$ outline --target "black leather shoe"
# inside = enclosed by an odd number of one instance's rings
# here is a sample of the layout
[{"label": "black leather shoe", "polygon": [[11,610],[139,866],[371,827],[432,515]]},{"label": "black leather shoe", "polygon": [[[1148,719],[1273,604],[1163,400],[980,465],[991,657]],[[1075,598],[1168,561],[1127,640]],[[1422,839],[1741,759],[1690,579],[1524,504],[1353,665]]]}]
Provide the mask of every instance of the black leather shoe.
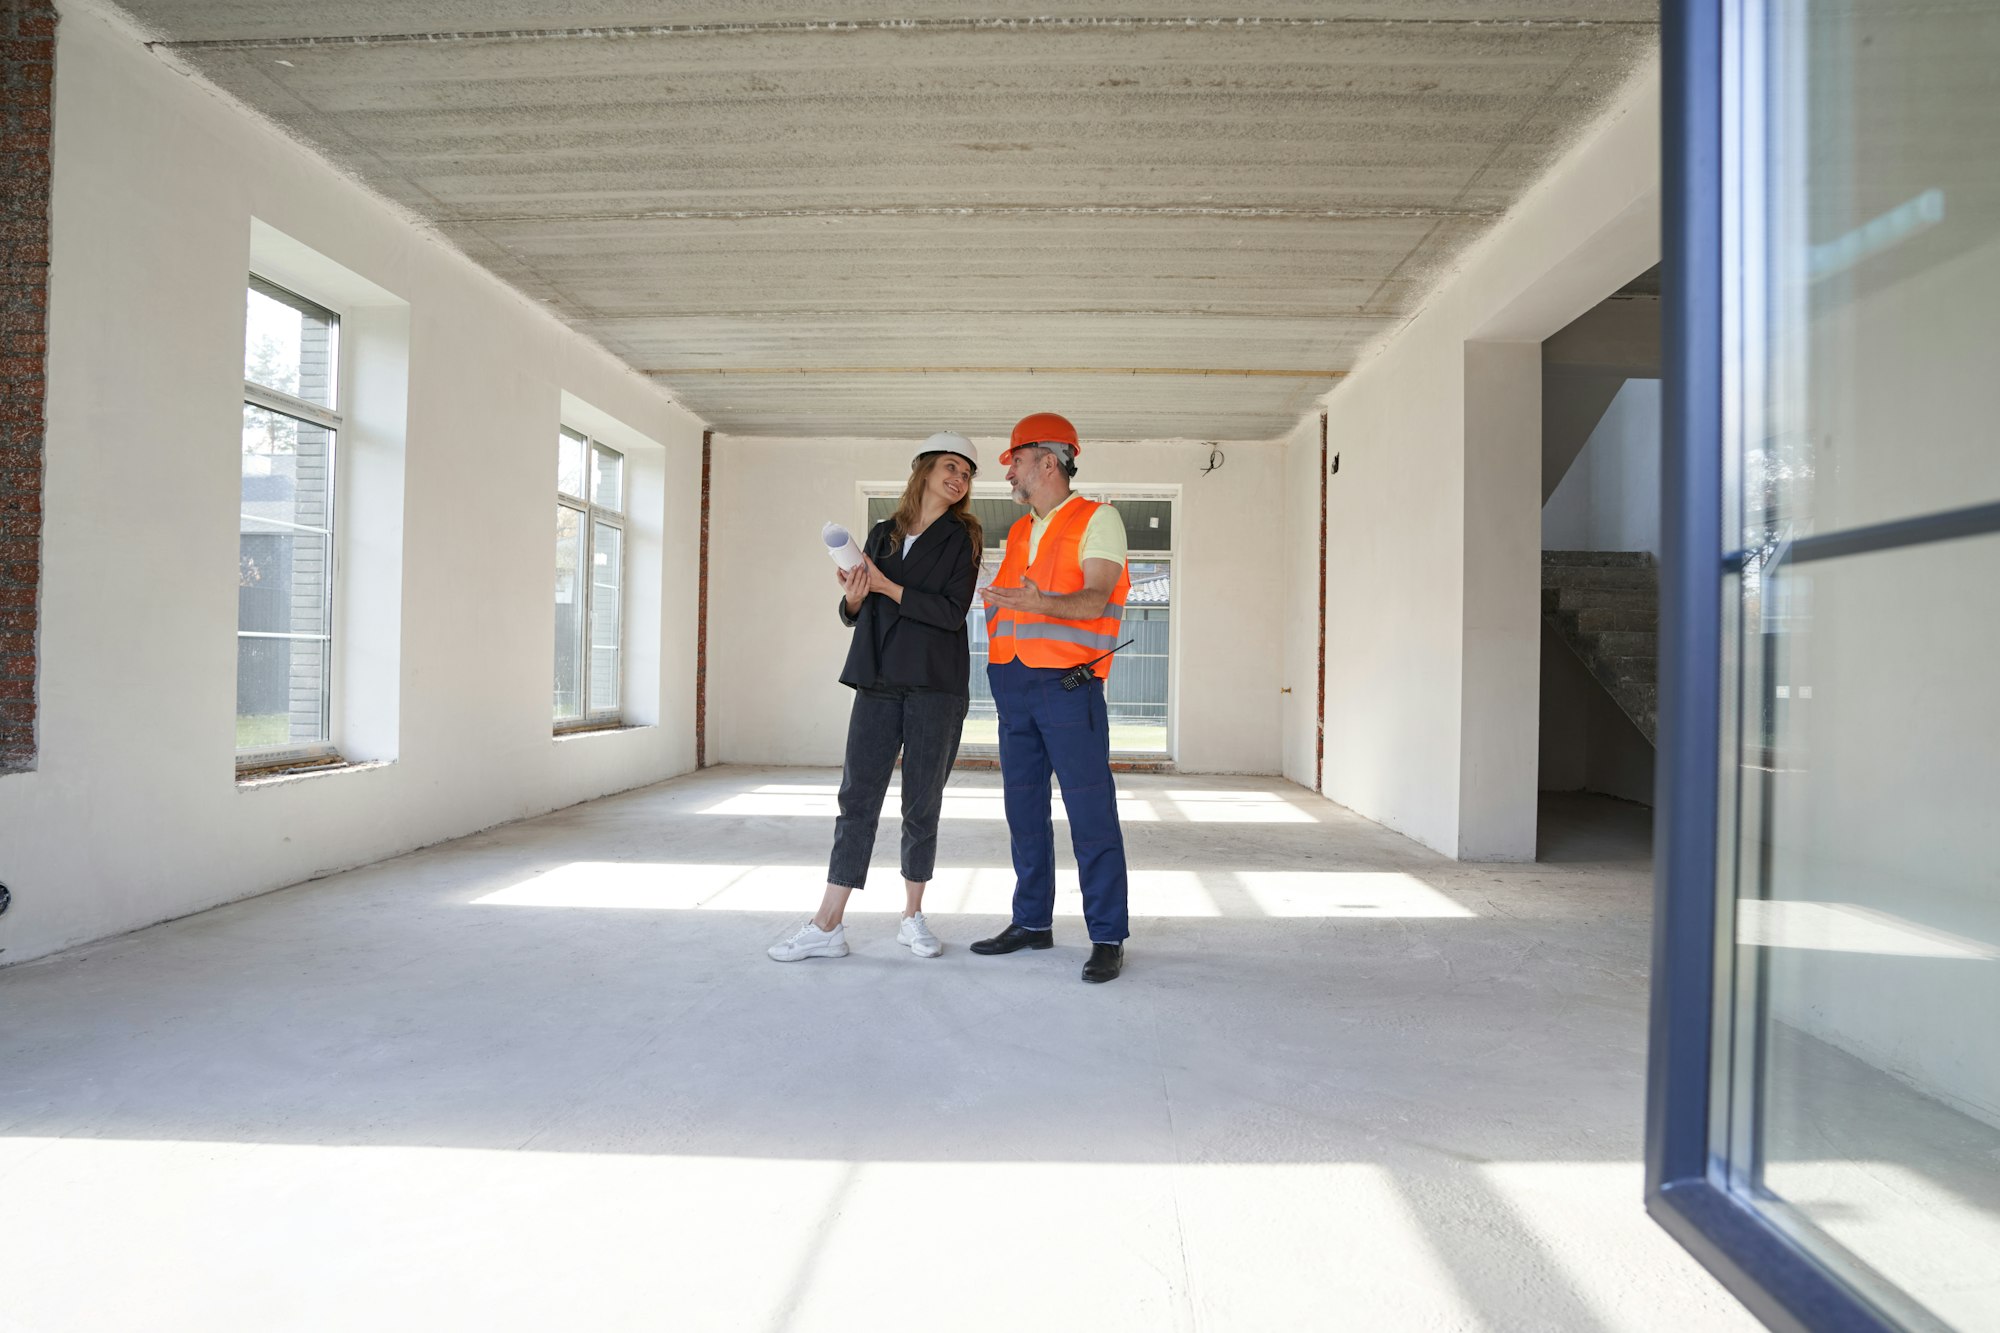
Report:
[{"label": "black leather shoe", "polygon": [[998,936],[974,942],[969,946],[972,952],[984,955],[1006,954],[1025,948],[1041,950],[1053,947],[1052,930],[1029,930],[1010,923]]},{"label": "black leather shoe", "polygon": [[1094,943],[1091,954],[1082,971],[1082,980],[1091,983],[1101,983],[1117,978],[1122,970],[1123,944]]}]

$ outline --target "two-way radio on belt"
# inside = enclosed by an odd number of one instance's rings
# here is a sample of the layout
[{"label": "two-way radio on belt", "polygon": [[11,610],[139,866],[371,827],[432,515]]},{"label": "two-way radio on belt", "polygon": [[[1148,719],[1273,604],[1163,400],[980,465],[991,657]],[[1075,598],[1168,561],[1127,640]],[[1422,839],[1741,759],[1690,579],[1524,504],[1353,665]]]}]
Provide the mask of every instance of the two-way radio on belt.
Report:
[{"label": "two-way radio on belt", "polygon": [[1110,657],[1124,647],[1131,645],[1135,640],[1128,639],[1100,657],[1071,669],[1061,677],[1061,682],[1065,690],[1073,690],[1085,684],[1091,677],[1095,665]]}]

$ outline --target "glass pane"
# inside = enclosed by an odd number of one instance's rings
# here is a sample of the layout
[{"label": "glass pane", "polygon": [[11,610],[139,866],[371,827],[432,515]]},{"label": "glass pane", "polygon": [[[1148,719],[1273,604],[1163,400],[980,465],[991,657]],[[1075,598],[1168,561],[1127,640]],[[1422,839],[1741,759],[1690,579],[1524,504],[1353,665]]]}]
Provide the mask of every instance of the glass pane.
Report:
[{"label": "glass pane", "polygon": [[336,434],[312,423],[245,403],[243,408],[240,469],[241,505],[245,531],[328,531],[330,524],[333,451]]},{"label": "glass pane", "polygon": [[282,635],[286,638],[239,638],[238,695],[238,748],[320,742],[327,740],[329,646],[332,607],[331,484],[335,433],[284,415],[244,405],[240,451],[238,630],[244,636]]},{"label": "glass pane", "polygon": [[1769,198],[1770,371],[1781,396],[1767,447],[1751,450],[1746,472],[1770,492],[1760,514],[1775,533],[1823,533],[2000,499],[2000,449],[1993,448],[1991,424],[2000,414],[2000,377],[1992,372],[1994,346],[2000,345],[2000,102],[1990,82],[2000,55],[2000,6],[1922,2],[1890,5],[1773,5],[1778,42],[1771,66],[1774,155],[1783,166]]},{"label": "glass pane", "polygon": [[244,377],[247,381],[331,408],[335,403],[337,318],[330,312],[253,278],[247,292]]},{"label": "glass pane", "polygon": [[237,714],[237,749],[317,743],[327,740],[326,687],[327,644],[318,640],[249,637],[238,639]]},{"label": "glass pane", "polygon": [[2000,7],[1919,2],[1892,6],[1769,4],[1762,13],[1772,39],[1763,88],[1768,180],[1745,214],[1746,284],[1741,529],[1749,552],[1734,604],[1737,683],[1734,936],[1728,1144],[1731,1186],[1854,1288],[1902,1325],[2000,1328],[2000,938],[2000,824],[1991,814],[2000,783],[2000,699],[1990,685],[1999,644],[2000,535],[1929,541],[1918,527],[1892,545],[1831,559],[1787,543],[2000,499],[2000,452],[1991,443],[2000,383],[1989,367],[2000,330],[2000,108],[1988,85],[2000,45]]},{"label": "glass pane", "polygon": [[557,721],[579,719],[583,714],[583,634],[586,591],[582,578],[582,515],[576,510],[558,505],[556,521],[554,716]]},{"label": "glass pane", "polygon": [[[984,604],[976,594],[967,612],[970,654],[970,704],[961,730],[961,745],[996,747],[998,740],[997,709],[991,693],[987,674],[988,660],[988,643]],[[989,580],[998,563],[996,558],[989,560],[979,576]],[[995,540],[989,528],[988,542]]]},{"label": "glass pane", "polygon": [[[1004,547],[1007,535],[1014,523],[1028,512],[1026,508],[1006,497],[974,496],[969,507],[982,525],[987,550],[998,550]],[[893,516],[899,502],[899,497],[870,497],[867,502],[866,527],[870,527]]]},{"label": "glass pane", "polygon": [[1106,688],[1113,751],[1164,753],[1167,749],[1167,724],[1171,598],[1170,562],[1133,560],[1128,563],[1130,586],[1119,642],[1130,639],[1132,645],[1118,650]]},{"label": "glass pane", "polygon": [[585,462],[588,445],[584,437],[564,428],[559,435],[558,468],[558,492],[580,498],[585,497]]},{"label": "glass pane", "polygon": [[286,531],[254,531],[247,521],[239,537],[239,632],[324,637],[329,631],[328,539],[324,534]]},{"label": "glass pane", "polygon": [[622,531],[608,524],[594,523],[592,545],[592,585],[589,619],[590,669],[589,709],[596,714],[616,712],[620,706],[622,598]]},{"label": "glass pane", "polygon": [[[1167,753],[1167,727],[1168,647],[1170,628],[1170,561],[1132,559],[1127,566],[1133,585],[1119,638],[1136,640],[1117,654],[1106,688],[1114,748],[1125,753]],[[972,660],[970,705],[962,732],[962,745],[997,746],[997,714],[986,679],[987,643],[983,604],[976,598],[967,616]],[[1129,554],[1134,557],[1168,548],[1172,539],[1172,501],[1111,499],[1126,524]],[[973,507],[984,523],[988,553],[981,577],[988,580],[995,572],[1011,526],[1028,511],[1006,497],[975,497]],[[894,514],[895,498],[870,497],[867,516],[871,525]]]},{"label": "glass pane", "polygon": [[1762,1072],[1755,1087],[1762,1165],[1758,1189],[1801,1223],[1808,1238],[1827,1238],[1958,1327],[1994,1327],[2000,1311],[2000,1083],[2000,880],[2000,822],[1991,817],[2000,782],[2000,699],[1990,687],[1996,622],[1964,618],[2000,584],[2000,536],[1783,567],[1761,581],[1762,679],[1746,683],[1746,743],[1762,832],[1736,933],[1745,964],[1759,970],[1763,1001],[1749,1021]]},{"label": "glass pane", "polygon": [[1169,551],[1172,547],[1172,502],[1167,500],[1133,500],[1115,499],[1110,502],[1124,520],[1129,552]]},{"label": "glass pane", "polygon": [[593,447],[593,480],[592,501],[597,507],[621,512],[624,507],[624,455],[601,445]]}]

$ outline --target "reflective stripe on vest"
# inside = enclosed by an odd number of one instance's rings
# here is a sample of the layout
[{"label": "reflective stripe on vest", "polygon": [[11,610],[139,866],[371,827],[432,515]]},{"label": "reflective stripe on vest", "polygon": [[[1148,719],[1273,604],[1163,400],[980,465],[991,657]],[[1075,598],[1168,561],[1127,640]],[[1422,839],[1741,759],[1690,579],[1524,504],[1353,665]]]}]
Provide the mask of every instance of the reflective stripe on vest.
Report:
[{"label": "reflective stripe on vest", "polygon": [[[1086,620],[1063,619],[987,606],[988,662],[1003,663],[1018,659],[1031,668],[1065,668],[1091,662],[1118,647],[1130,573],[1123,565],[1102,616]],[[1059,596],[1085,588],[1080,551],[1083,536],[1099,503],[1080,498],[1065,504],[1044,533],[1035,560],[1027,558],[1034,520],[1026,515],[1010,529],[1005,554],[992,585],[1003,588],[1021,587],[1024,576],[1032,578],[1041,590]],[[1109,675],[1113,661],[1107,658],[1095,664],[1093,671],[1101,680]]]}]

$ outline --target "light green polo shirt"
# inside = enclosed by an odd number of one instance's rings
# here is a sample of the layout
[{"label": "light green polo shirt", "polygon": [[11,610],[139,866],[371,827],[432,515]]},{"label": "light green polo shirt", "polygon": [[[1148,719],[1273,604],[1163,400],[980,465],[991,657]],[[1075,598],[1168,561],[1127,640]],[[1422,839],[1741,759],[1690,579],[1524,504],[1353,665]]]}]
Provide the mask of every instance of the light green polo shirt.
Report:
[{"label": "light green polo shirt", "polygon": [[[1112,505],[1100,503],[1088,522],[1079,549],[1079,560],[1102,559],[1125,564],[1128,554],[1128,543],[1122,517]],[[1075,492],[1044,515],[1038,518],[1029,511],[1032,523],[1028,555],[1030,563],[1037,557],[1042,536],[1053,519],[1065,506],[1082,498]]]}]

